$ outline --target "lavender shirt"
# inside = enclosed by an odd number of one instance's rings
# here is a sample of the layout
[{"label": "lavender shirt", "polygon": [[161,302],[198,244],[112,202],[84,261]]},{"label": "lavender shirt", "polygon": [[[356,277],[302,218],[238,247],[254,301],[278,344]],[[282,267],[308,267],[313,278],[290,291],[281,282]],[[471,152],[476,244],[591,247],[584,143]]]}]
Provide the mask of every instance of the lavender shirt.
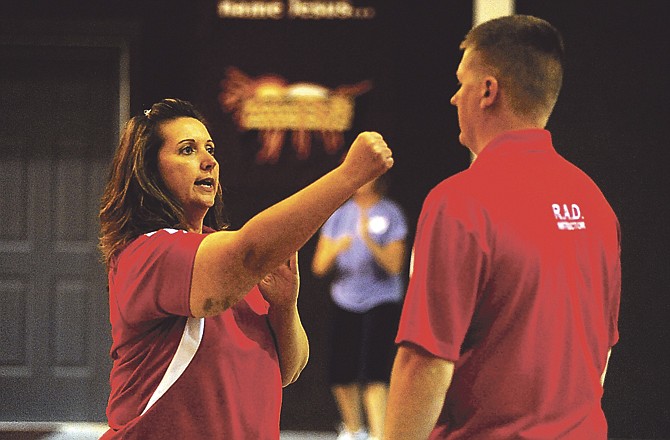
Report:
[{"label": "lavender shirt", "polygon": [[[347,235],[352,237],[351,247],[337,257],[335,265],[335,273],[331,288],[331,297],[339,307],[354,312],[363,313],[383,303],[398,302],[402,300],[404,288],[402,275],[390,275],[379,266],[358,232],[360,209],[353,200],[349,200],[334,213],[323,226],[321,234],[331,239],[337,239]],[[383,245],[406,238],[407,232],[407,225],[403,212],[396,203],[388,199],[382,199],[368,210],[368,229],[370,237],[378,244]]]}]

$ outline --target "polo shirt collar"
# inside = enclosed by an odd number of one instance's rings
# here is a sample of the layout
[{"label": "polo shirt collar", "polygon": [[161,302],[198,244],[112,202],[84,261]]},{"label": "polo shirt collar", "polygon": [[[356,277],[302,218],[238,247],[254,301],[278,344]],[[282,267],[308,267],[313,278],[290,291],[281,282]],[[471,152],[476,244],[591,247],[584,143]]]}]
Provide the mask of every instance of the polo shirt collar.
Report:
[{"label": "polo shirt collar", "polygon": [[477,157],[473,164],[479,161],[484,157],[486,161],[489,158],[511,153],[534,152],[555,152],[552,141],[551,133],[544,129],[526,129],[522,130],[507,131],[497,136],[491,141],[487,145]]}]

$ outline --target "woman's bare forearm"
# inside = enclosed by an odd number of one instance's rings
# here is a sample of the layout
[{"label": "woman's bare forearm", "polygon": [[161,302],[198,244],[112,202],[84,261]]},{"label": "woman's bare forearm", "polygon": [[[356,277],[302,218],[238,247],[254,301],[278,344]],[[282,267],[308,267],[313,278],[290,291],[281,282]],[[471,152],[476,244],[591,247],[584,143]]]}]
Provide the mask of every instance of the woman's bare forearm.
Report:
[{"label": "woman's bare forearm", "polygon": [[276,341],[282,380],[282,386],[286,386],[296,381],[302,371],[306,365],[309,357],[309,342],[305,331],[302,325],[298,311],[296,306],[284,308],[270,308],[269,313],[269,321]]}]

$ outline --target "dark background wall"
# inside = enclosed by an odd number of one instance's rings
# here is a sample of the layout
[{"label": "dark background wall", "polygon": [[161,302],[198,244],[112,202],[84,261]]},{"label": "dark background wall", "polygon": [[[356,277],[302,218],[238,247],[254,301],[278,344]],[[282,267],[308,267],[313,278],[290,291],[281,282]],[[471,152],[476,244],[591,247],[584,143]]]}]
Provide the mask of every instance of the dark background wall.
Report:
[{"label": "dark background wall", "polygon": [[667,75],[662,71],[667,64],[669,51],[667,26],[668,8],[664,2],[541,2],[522,0],[517,3],[517,11],[546,17],[564,32],[569,62],[563,93],[549,126],[554,133],[557,149],[591,175],[600,186],[618,214],[622,229],[623,288],[620,319],[621,340],[613,351],[603,402],[613,437],[670,438],[668,392],[668,381],[663,379],[667,374],[668,341],[669,302],[667,297],[669,277],[668,236],[664,220],[670,213],[668,206],[670,183],[664,162],[668,156],[663,132],[668,120],[668,90],[656,85]]},{"label": "dark background wall", "polygon": [[[436,183],[468,166],[468,152],[458,144],[456,113],[448,101],[456,89],[455,70],[460,57],[457,45],[472,23],[472,2],[412,2],[397,0],[359,0],[355,6],[375,6],[378,15],[371,21],[305,20],[221,20],[215,14],[216,0],[88,1],[2,0],[2,19],[27,23],[40,33],[40,27],[76,32],[79,27],[124,27],[131,37],[131,112],[136,114],[160,98],[171,96],[193,100],[209,118],[220,161],[230,223],[235,228],[265,207],[305,185],[336,165],[341,155],[327,155],[316,142],[310,160],[298,161],[287,145],[277,166],[255,165],[252,158],[259,145],[255,134],[240,133],[216,100],[226,68],[235,66],[252,76],[275,72],[291,82],[309,81],[332,87],[372,79],[375,88],[356,99],[356,115],[353,129],[345,135],[348,143],[361,130],[380,130],[394,150],[396,165],[392,171],[391,196],[401,203],[413,227],[425,195]],[[609,421],[611,438],[670,438],[667,371],[670,268],[668,253],[668,180],[665,161],[668,157],[663,132],[667,125],[668,8],[663,1],[600,1],[564,0],[559,2],[517,0],[516,12],[537,15],[554,23],[564,33],[568,58],[564,89],[549,125],[558,151],[593,176],[618,213],[623,231],[623,292],[620,323],[621,341],[613,350],[603,403]],[[299,305],[312,345],[312,356],[299,382],[286,389],[282,423],[286,429],[330,429],[336,422],[336,413],[326,385],[329,304],[326,281],[311,278],[308,270],[315,243],[310,241],[301,254],[303,287]]]}]

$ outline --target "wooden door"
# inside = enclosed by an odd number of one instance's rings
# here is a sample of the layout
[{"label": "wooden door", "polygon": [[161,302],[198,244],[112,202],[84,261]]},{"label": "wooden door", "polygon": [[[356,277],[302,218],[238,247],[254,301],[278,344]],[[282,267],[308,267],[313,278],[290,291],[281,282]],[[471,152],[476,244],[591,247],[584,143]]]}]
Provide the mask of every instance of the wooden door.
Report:
[{"label": "wooden door", "polygon": [[73,46],[46,43],[40,45],[0,44],[0,421],[102,421],[108,392],[110,338],[105,272],[97,250],[99,201],[111,156],[118,139],[121,100],[120,83],[120,52],[118,48]]}]

